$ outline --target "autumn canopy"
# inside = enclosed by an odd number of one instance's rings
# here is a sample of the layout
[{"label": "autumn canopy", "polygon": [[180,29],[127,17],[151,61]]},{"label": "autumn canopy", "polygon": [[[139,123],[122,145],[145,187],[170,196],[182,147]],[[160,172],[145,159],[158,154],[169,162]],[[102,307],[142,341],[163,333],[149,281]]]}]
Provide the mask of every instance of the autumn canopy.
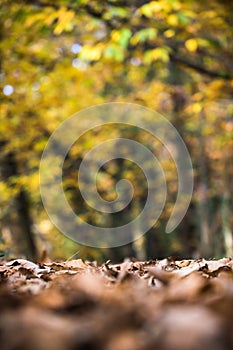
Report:
[{"label": "autumn canopy", "polygon": [[[233,140],[232,95],[233,10],[231,1],[195,1],[168,0],[147,1],[109,0],[105,1],[67,0],[10,1],[2,0],[1,5],[1,101],[0,145],[0,225],[1,253],[7,257],[24,256],[34,259],[46,251],[51,258],[67,258],[76,253],[83,258],[120,260],[126,256],[135,256],[142,259],[176,255],[182,257],[214,257],[231,256],[233,252],[232,236],[233,222],[232,212]],[[42,152],[49,137],[60,123],[84,108],[99,104],[118,101],[136,103],[161,113],[175,126],[183,139],[191,155],[194,172],[194,191],[190,207],[182,223],[169,235],[163,233],[173,207],[177,189],[175,165],[165,154],[161,160],[169,189],[164,211],[156,225],[141,240],[122,248],[97,250],[78,245],[67,239],[52,225],[43,208],[39,190],[39,165]],[[108,137],[128,137],[152,148],[156,146],[147,134],[131,128],[98,130],[83,135],[79,143],[73,145],[64,164],[64,187],[67,197],[75,212],[94,225],[113,226],[117,223],[123,224],[138,213],[145,203],[146,189],[142,172],[132,163],[119,159],[111,162],[101,170],[99,178],[99,192],[107,201],[115,197],[115,183],[122,178],[130,180],[134,187],[134,202],[122,214],[105,216],[84,204],[76,185],[76,169],[87,151]]]}]

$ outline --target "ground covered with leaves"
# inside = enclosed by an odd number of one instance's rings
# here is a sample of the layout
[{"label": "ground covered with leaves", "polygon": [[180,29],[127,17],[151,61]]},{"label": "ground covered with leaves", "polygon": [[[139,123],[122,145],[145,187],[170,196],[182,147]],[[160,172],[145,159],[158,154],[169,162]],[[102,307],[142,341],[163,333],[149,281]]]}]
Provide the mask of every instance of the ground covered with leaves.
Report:
[{"label": "ground covered with leaves", "polygon": [[120,264],[112,264],[108,262],[99,266],[96,262],[84,262],[80,259],[66,262],[54,262],[38,264],[22,259],[10,261],[0,261],[0,350],[76,350],[157,350],[228,350],[233,348],[233,260],[228,258],[208,261],[203,259],[178,261],[172,258],[164,259],[165,260],[141,262],[126,261]]}]

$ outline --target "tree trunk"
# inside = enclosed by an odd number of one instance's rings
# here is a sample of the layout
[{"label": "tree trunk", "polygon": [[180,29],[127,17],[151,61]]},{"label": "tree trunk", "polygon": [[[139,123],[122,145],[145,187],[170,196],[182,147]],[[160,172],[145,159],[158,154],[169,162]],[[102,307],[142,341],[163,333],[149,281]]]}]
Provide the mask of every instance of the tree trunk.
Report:
[{"label": "tree trunk", "polygon": [[[11,203],[5,218],[4,219],[4,226],[8,228],[11,233],[13,243],[16,247],[15,248],[16,254],[23,255],[30,259],[35,260],[37,259],[37,249],[33,232],[32,231],[32,221],[30,213],[30,205],[28,195],[25,189],[21,188],[17,194],[11,199]],[[8,182],[10,178],[19,176],[16,159],[13,152],[7,152],[2,158],[0,170],[0,176],[3,181]],[[3,147],[5,143],[2,141],[1,146]]]},{"label": "tree trunk", "polygon": [[197,192],[198,196],[197,203],[197,209],[199,221],[200,243],[200,251],[202,256],[207,257],[211,257],[213,254],[213,250],[211,246],[211,238],[210,219],[210,215],[209,211],[210,209],[210,205],[208,195],[208,167],[207,160],[205,154],[205,140],[203,134],[203,129],[205,121],[204,118],[204,113],[200,111],[199,128],[199,141],[200,145],[199,160],[198,158],[199,164],[199,182]]}]

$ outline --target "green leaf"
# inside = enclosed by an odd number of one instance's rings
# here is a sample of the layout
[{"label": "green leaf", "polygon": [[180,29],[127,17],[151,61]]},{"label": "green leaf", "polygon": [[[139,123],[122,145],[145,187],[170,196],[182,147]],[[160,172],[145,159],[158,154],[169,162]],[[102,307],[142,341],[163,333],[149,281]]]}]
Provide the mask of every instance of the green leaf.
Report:
[{"label": "green leaf", "polygon": [[186,25],[190,23],[190,19],[182,12],[179,12],[177,15],[179,20],[181,24]]},{"label": "green leaf", "polygon": [[130,37],[131,39],[132,34],[131,30],[127,28],[124,28],[120,30],[115,30],[113,31],[111,36],[112,40],[120,46],[124,48],[126,48],[128,44]]},{"label": "green leaf", "polygon": [[104,51],[104,57],[111,60],[111,59],[120,62],[122,62],[124,58],[124,52],[122,48],[122,47],[112,44],[113,45],[109,45]]},{"label": "green leaf", "polygon": [[157,30],[154,28],[145,28],[147,29],[143,29],[134,34],[134,35],[131,39],[131,43],[132,45],[136,45],[136,44],[145,42],[147,40],[152,40],[156,38],[157,36]]},{"label": "green leaf", "polygon": [[122,7],[113,7],[109,9],[104,13],[103,17],[106,21],[107,20],[111,19],[115,17],[122,18],[126,18],[128,17],[128,13],[127,10]]}]

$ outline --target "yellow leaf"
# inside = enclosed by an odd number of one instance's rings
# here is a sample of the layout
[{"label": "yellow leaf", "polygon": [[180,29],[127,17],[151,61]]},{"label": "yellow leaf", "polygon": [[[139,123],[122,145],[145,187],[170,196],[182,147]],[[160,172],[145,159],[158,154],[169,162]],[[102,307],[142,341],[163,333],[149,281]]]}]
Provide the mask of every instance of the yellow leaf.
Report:
[{"label": "yellow leaf", "polygon": [[25,27],[27,28],[33,25],[37,22],[39,21],[43,21],[46,17],[46,14],[41,12],[42,13],[39,13],[32,15],[26,19],[25,23]]},{"label": "yellow leaf", "polygon": [[143,5],[140,9],[139,12],[145,16],[151,18],[149,17],[153,17],[156,13],[161,11],[162,9],[162,7],[160,3],[155,1],[152,1],[147,4]]},{"label": "yellow leaf", "polygon": [[64,31],[68,31],[72,29],[72,28],[70,25],[75,15],[74,11],[70,10],[66,11],[68,10],[64,7],[62,7],[58,12],[57,14],[58,18],[58,22],[55,28],[54,29],[54,34],[57,35],[61,34]]},{"label": "yellow leaf", "polygon": [[168,38],[173,37],[175,35],[175,31],[171,29],[168,29],[170,30],[166,30],[164,33],[164,36]]},{"label": "yellow leaf", "polygon": [[103,49],[103,45],[99,44],[93,47],[88,45],[84,45],[80,53],[79,57],[80,59],[86,61],[84,60],[91,61],[97,61],[100,59]]},{"label": "yellow leaf", "polygon": [[167,23],[172,26],[177,26],[179,22],[178,16],[176,14],[172,14],[168,16],[167,19]]},{"label": "yellow leaf", "polygon": [[50,25],[51,25],[56,18],[57,16],[56,12],[53,12],[49,15],[48,15],[44,21],[45,24],[49,26]]},{"label": "yellow leaf", "polygon": [[119,30],[113,30],[111,34],[111,37],[114,42],[117,42],[120,38],[121,34]]},{"label": "yellow leaf", "polygon": [[144,56],[144,61],[146,64],[150,64],[153,61],[159,60],[164,62],[168,62],[169,60],[169,53],[168,49],[159,47],[155,49],[146,51],[145,55]]},{"label": "yellow leaf", "polygon": [[198,113],[202,110],[202,106],[201,103],[197,102],[193,104],[192,109],[194,113]]},{"label": "yellow leaf", "polygon": [[186,40],[185,45],[188,51],[193,52],[195,52],[196,51],[198,47],[198,43],[196,39],[195,38],[191,38],[191,39]]}]

